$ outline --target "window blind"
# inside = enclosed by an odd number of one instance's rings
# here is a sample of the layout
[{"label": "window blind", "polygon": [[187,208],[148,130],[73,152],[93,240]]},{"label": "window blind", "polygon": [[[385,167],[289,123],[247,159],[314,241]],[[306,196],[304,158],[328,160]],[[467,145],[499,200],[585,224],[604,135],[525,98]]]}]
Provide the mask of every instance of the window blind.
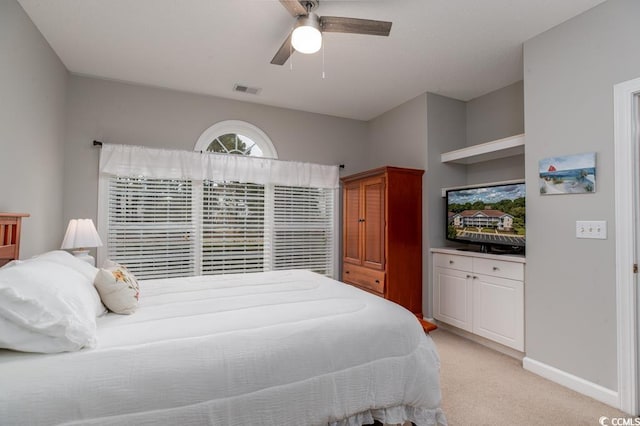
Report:
[{"label": "window blind", "polygon": [[333,260],[334,228],[333,219],[334,197],[331,189],[261,185],[249,183],[203,181],[200,186],[192,181],[141,178],[111,177],[109,181],[108,212],[108,258],[127,266],[140,279],[165,278],[181,276],[238,273],[288,269],[308,269],[327,276],[334,276]]},{"label": "window blind", "polygon": [[144,279],[194,275],[195,269],[195,230],[192,205],[193,199],[193,185],[191,181],[181,180],[117,177],[110,177],[109,182],[108,209],[108,257],[116,262],[124,264],[140,279]]},{"label": "window blind", "polygon": [[265,267],[265,258],[269,256],[267,249],[269,245],[265,243],[268,235],[265,229],[265,186],[256,184],[231,182],[217,182],[205,181],[203,186],[202,205],[202,235],[201,248],[202,274],[213,274],[264,271]]},{"label": "window blind", "polygon": [[318,188],[276,186],[274,194],[274,246],[273,269],[308,269],[321,274],[329,276],[333,276],[333,194],[331,190]]}]

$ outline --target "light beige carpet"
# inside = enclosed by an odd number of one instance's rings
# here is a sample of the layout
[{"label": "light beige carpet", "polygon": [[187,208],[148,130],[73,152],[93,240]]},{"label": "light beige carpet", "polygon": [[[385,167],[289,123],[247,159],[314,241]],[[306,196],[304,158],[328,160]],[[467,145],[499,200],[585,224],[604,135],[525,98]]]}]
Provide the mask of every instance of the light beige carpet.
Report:
[{"label": "light beige carpet", "polygon": [[616,409],[554,383],[523,369],[520,361],[443,330],[439,329],[430,333],[437,346],[441,359],[441,368],[442,406],[450,426],[510,425],[515,426],[542,425],[546,426],[599,425],[599,420],[603,415],[610,419],[619,417],[630,418],[628,415]]}]

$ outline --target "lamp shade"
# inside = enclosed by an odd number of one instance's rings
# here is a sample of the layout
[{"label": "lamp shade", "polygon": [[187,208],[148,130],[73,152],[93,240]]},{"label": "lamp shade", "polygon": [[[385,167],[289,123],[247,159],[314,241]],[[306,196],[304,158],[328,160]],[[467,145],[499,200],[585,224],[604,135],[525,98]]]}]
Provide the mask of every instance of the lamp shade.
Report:
[{"label": "lamp shade", "polygon": [[61,248],[64,249],[72,249],[98,247],[103,245],[92,220],[90,219],[73,219],[69,222]]},{"label": "lamp shade", "polygon": [[315,13],[310,13],[306,16],[300,16],[292,33],[291,40],[292,45],[295,50],[301,53],[309,54],[317,52],[321,48],[322,42],[322,35],[320,29],[319,17]]}]

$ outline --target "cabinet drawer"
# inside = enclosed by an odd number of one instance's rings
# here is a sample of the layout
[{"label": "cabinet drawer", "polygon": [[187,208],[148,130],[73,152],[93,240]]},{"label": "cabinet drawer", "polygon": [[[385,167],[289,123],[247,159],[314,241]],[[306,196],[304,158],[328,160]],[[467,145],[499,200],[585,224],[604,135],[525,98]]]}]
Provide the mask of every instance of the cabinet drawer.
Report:
[{"label": "cabinet drawer", "polygon": [[345,263],[343,266],[343,280],[345,283],[354,284],[380,294],[383,295],[385,288],[385,272],[357,266]]},{"label": "cabinet drawer", "polygon": [[490,259],[477,258],[473,258],[473,272],[479,274],[522,281],[524,280],[524,265],[521,263],[502,261]]},{"label": "cabinet drawer", "polygon": [[472,258],[465,256],[460,256],[438,253],[434,253],[434,267],[440,267],[460,270],[471,271],[472,269]]}]

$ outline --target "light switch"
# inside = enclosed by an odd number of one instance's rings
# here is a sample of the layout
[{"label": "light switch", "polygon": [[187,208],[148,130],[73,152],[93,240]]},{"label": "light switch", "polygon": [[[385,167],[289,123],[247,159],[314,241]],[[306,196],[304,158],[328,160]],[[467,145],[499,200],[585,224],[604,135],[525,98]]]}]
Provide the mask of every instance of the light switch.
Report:
[{"label": "light switch", "polygon": [[606,221],[576,221],[576,238],[601,239],[607,239]]}]

